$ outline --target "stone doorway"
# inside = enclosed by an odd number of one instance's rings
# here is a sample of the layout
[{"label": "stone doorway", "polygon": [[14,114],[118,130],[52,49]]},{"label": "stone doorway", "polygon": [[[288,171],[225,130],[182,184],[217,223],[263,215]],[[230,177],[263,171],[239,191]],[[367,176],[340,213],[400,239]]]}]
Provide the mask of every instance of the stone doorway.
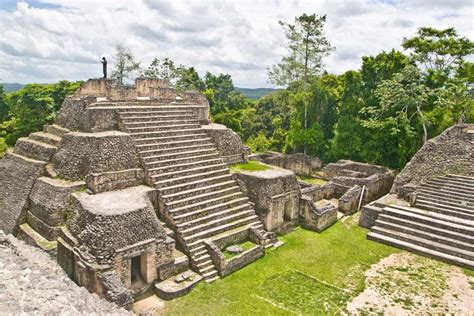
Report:
[{"label": "stone doorway", "polygon": [[141,276],[141,256],[136,256],[131,258],[131,281],[132,285],[134,283],[141,282],[142,277]]},{"label": "stone doorway", "polygon": [[284,211],[284,221],[286,222],[290,222],[293,220],[294,206],[294,202],[292,198],[290,198],[285,202]]}]

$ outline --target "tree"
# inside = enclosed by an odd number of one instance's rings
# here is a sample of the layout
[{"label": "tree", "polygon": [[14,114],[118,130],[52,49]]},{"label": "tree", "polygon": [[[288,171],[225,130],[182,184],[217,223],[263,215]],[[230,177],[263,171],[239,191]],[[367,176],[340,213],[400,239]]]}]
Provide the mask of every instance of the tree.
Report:
[{"label": "tree", "polygon": [[140,62],[136,61],[134,56],[129,48],[120,44],[115,46],[115,57],[114,55],[115,63],[115,67],[112,73],[112,78],[115,78],[120,84],[124,84],[123,83],[124,78],[127,78],[135,72],[138,72],[140,69]]},{"label": "tree", "polygon": [[7,103],[6,96],[6,92],[5,94],[3,85],[0,85],[0,124],[8,118],[9,108],[9,104]]},{"label": "tree", "polygon": [[[268,69],[268,74],[271,82],[277,85],[288,85],[295,81],[303,80],[303,88],[306,94],[308,87],[308,81],[310,76],[314,76],[320,73],[323,68],[322,59],[327,56],[333,49],[324,34],[323,30],[326,19],[326,15],[322,16],[304,14],[295,18],[295,23],[291,24],[279,21],[280,25],[285,29],[285,33],[287,40],[287,47],[291,55],[283,58],[281,63],[273,66]],[[307,108],[308,101],[305,101],[303,123],[304,130],[308,129]],[[306,146],[304,146],[304,151],[306,154]]]},{"label": "tree", "polygon": [[380,102],[382,106],[381,111],[382,112],[389,110],[394,111],[396,116],[410,119],[416,115],[417,115],[423,130],[423,144],[428,140],[427,120],[424,113],[424,109],[428,104],[431,91],[423,84],[421,75],[416,67],[412,66],[407,66],[399,73],[395,75],[393,79],[382,82],[378,87],[375,94],[380,98]]},{"label": "tree", "polygon": [[465,37],[459,37],[454,27],[440,30],[429,27],[423,27],[418,29],[417,35],[409,39],[405,38],[402,45],[404,48],[412,51],[411,56],[414,61],[423,66],[424,70],[432,77],[436,80],[441,81],[445,78],[449,77],[454,71],[458,67],[463,63],[464,57],[474,53],[474,43]]}]

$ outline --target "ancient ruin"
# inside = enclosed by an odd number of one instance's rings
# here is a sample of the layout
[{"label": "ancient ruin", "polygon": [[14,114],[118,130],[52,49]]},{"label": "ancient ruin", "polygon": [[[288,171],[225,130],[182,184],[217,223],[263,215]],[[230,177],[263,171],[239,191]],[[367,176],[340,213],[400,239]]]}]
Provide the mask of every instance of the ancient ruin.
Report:
[{"label": "ancient ruin", "polygon": [[[229,172],[226,163],[245,161],[248,152],[237,135],[223,126],[210,124],[207,101],[201,94],[190,92],[178,93],[159,80],[139,78],[133,86],[122,86],[110,79],[88,80],[75,94],[65,100],[54,125],[45,126],[43,132],[32,133],[29,137],[19,139],[14,149],[6,154],[0,163],[0,229],[44,250],[56,257],[59,264],[76,283],[128,309],[137,295],[154,287],[157,294],[168,299],[184,294],[202,279],[210,282],[235,270],[263,255],[265,248],[276,242],[274,235],[265,231],[251,204]],[[232,259],[224,259],[222,252],[227,246],[248,241],[254,242],[254,247]]]},{"label": "ancient ruin", "polygon": [[440,135],[428,141],[416,154],[396,178],[389,194],[365,206],[362,211],[359,224],[364,227],[371,228],[368,238],[374,240],[471,269],[474,269],[474,125],[464,124],[458,124],[448,129]]}]

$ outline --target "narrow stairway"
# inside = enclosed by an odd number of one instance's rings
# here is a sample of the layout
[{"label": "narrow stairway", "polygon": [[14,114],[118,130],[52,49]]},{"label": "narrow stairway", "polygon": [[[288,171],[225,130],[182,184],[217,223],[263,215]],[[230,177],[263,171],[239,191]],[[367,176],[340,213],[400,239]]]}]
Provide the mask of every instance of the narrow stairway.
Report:
[{"label": "narrow stairway", "polygon": [[414,207],[388,206],[384,207],[367,238],[420,254],[462,266],[474,270],[474,177],[468,177],[456,175],[447,175],[442,177],[433,178],[421,184],[417,193]]},{"label": "narrow stairway", "polygon": [[193,265],[204,278],[209,282],[218,278],[217,272],[204,244],[205,240],[223,234],[230,234],[253,227],[264,229],[248,199],[242,192],[208,136],[201,128],[192,109],[185,105],[154,105],[138,106],[122,106],[119,111],[124,131],[130,133],[134,139],[147,175],[147,181],[157,189],[163,214],[168,224],[176,233],[178,239],[191,259]]}]

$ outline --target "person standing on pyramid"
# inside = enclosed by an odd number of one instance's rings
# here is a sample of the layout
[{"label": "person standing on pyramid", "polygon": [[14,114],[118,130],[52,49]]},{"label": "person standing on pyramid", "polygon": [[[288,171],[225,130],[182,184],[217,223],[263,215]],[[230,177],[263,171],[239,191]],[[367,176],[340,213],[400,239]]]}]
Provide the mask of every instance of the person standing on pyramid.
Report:
[{"label": "person standing on pyramid", "polygon": [[103,78],[107,78],[107,61],[105,57],[102,57],[101,64],[102,62],[103,68]]}]

